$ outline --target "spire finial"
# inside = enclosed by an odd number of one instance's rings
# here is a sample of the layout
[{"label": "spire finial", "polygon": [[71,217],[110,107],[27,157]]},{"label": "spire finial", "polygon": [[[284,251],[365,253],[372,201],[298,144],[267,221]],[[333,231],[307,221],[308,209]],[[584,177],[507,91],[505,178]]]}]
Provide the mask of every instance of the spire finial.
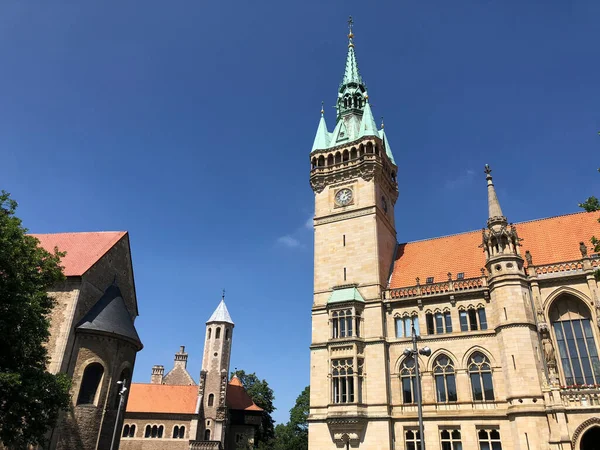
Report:
[{"label": "spire finial", "polygon": [[349,32],[348,36],[349,40],[349,42],[348,46],[350,47],[354,47],[353,40],[354,35],[353,32],[353,20],[352,16],[349,16],[348,22]]},{"label": "spire finial", "polygon": [[504,216],[501,209],[492,179],[491,173],[492,171],[489,165],[487,163],[484,168],[484,172],[486,176],[488,191],[488,227],[495,225],[507,225],[507,220]]},{"label": "spire finial", "polygon": [[225,292],[226,292],[224,288],[222,290],[222,301],[224,301],[225,296]]},{"label": "spire finial", "polygon": [[322,108],[321,106],[321,114],[323,117],[324,113],[324,101],[322,101],[321,104]]},{"label": "spire finial", "polygon": [[381,116],[381,129],[384,129],[384,118],[385,117]]}]

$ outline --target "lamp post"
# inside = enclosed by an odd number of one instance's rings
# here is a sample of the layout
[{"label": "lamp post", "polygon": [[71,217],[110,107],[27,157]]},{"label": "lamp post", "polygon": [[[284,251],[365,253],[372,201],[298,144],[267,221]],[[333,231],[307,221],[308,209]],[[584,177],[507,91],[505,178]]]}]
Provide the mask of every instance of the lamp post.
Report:
[{"label": "lamp post", "polygon": [[431,355],[431,349],[428,347],[424,347],[420,349],[417,348],[417,336],[415,330],[414,323],[413,323],[411,332],[412,342],[412,348],[406,348],[403,352],[405,356],[412,356],[415,364],[415,371],[416,381],[415,385],[417,405],[418,407],[418,414],[420,450],[425,450],[424,437],[424,429],[422,411],[422,405],[421,384],[419,367],[418,356],[420,354],[427,357]]},{"label": "lamp post", "polygon": [[125,385],[127,380],[118,380],[117,383],[119,389],[118,394],[120,397],[116,416],[115,421],[111,443],[110,450],[115,450],[115,442],[117,435],[120,415],[125,402],[125,395],[127,391],[127,387]]}]

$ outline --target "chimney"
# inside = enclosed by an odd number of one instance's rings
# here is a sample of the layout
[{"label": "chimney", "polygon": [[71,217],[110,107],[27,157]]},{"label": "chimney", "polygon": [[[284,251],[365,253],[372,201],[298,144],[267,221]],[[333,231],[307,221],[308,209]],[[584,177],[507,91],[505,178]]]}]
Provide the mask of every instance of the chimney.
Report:
[{"label": "chimney", "polygon": [[180,346],[180,350],[175,355],[175,359],[174,366],[175,368],[179,366],[186,370],[188,355],[185,351],[185,346]]},{"label": "chimney", "polygon": [[163,384],[164,370],[164,366],[160,365],[155,365],[152,367],[151,384]]}]

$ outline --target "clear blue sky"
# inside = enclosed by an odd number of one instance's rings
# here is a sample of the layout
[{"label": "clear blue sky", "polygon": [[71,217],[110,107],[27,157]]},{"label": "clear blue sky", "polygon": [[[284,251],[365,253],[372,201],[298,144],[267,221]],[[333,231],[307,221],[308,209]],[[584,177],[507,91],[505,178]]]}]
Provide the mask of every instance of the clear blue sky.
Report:
[{"label": "clear blue sky", "polygon": [[399,167],[398,237],[401,242],[481,228],[487,219],[483,164],[491,164],[504,213],[514,222],[577,211],[577,203],[600,189],[600,136],[600,4],[597,0],[511,1],[398,1],[200,2],[193,0],[162,1],[42,2],[4,0],[0,6],[0,185],[20,202],[19,214],[33,233],[122,229],[130,231],[140,314],[136,324],[145,346],[137,359],[134,380],[148,382],[152,364],[172,365],[173,354],[184,344],[190,353],[189,372],[199,377],[205,322],[217,305],[222,287],[227,289],[227,305],[236,324],[232,365],[266,378],[276,393],[276,420],[285,421],[297,395],[309,381],[310,312],[312,300],[312,231],[306,226],[313,210],[313,195],[308,183],[310,151],[323,99],[330,130],[334,124],[333,108],[346,54],[346,16],[354,15],[356,53],[376,117],[385,116],[386,130]]}]

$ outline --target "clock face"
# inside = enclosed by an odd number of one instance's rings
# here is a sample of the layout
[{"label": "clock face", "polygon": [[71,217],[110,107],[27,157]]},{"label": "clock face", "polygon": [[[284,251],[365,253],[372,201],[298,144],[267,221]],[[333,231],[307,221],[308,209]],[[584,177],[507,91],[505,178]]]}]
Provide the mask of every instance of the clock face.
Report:
[{"label": "clock face", "polygon": [[335,201],[337,205],[341,206],[345,206],[351,203],[353,198],[353,193],[351,189],[346,188],[339,190],[335,195]]}]

